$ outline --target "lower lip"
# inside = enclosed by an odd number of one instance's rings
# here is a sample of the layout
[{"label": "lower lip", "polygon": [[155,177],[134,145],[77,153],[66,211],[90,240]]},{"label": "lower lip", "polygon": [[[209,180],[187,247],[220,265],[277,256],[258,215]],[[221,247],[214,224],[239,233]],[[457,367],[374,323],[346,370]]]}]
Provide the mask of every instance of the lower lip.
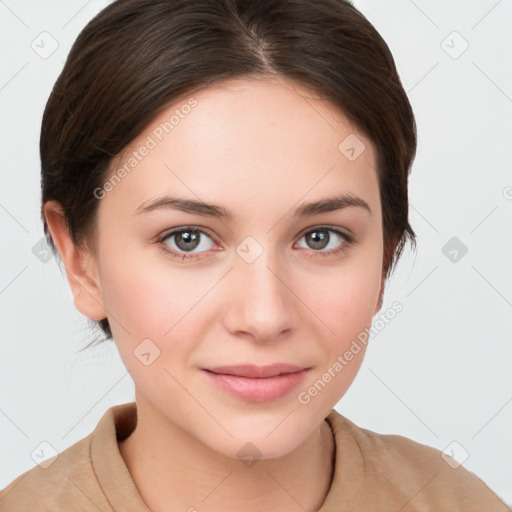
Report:
[{"label": "lower lip", "polygon": [[244,400],[254,402],[267,402],[275,400],[289,393],[301,383],[304,379],[308,369],[305,369],[299,372],[283,374],[277,376],[265,378],[252,378],[222,374],[217,374],[206,370],[202,370],[214,383],[222,389],[235,396]]}]

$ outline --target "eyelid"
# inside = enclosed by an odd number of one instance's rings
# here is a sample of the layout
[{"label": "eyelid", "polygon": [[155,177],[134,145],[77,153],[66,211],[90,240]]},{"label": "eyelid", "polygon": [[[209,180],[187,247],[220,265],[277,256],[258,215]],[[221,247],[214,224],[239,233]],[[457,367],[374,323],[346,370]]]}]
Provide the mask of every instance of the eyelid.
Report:
[{"label": "eyelid", "polygon": [[[218,245],[220,245],[216,237],[210,229],[202,226],[194,225],[183,225],[174,228],[170,228],[164,231],[156,237],[157,241],[162,241],[171,235],[188,229],[191,230],[197,230],[207,235]],[[343,228],[339,226],[324,224],[320,224],[305,228],[295,235],[294,239],[301,237],[308,233],[317,229],[325,229],[332,230],[336,232],[341,232],[348,239],[353,241],[354,235],[351,231],[346,228]]]},{"label": "eyelid", "polygon": [[183,230],[186,229],[191,229],[202,230],[206,232],[211,232],[211,229],[205,226],[193,224],[180,224],[173,227],[168,228],[161,232],[162,235],[166,233]]},{"label": "eyelid", "polygon": [[340,233],[348,239],[346,240],[354,241],[355,237],[351,231],[346,228],[338,226],[325,224],[321,224],[306,228],[301,231],[297,234],[295,238],[301,237],[310,232],[315,230],[319,230],[323,229],[330,230]]},{"label": "eyelid", "polygon": [[174,228],[170,228],[162,232],[156,237],[157,241],[161,241],[165,239],[174,234],[184,231],[188,230],[193,231],[197,231],[207,235],[214,241],[218,244],[216,237],[210,229],[202,226],[192,225],[183,225]]}]

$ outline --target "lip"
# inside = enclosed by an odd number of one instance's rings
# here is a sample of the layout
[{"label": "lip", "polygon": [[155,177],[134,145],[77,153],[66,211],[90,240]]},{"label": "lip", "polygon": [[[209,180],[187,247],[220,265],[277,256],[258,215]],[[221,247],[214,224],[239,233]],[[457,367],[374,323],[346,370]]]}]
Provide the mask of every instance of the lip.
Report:
[{"label": "lip", "polygon": [[202,369],[203,373],[215,384],[221,389],[238,398],[252,402],[266,402],[275,400],[289,393],[303,381],[310,368],[286,363],[280,363],[265,366],[247,365],[240,365],[220,366]]}]

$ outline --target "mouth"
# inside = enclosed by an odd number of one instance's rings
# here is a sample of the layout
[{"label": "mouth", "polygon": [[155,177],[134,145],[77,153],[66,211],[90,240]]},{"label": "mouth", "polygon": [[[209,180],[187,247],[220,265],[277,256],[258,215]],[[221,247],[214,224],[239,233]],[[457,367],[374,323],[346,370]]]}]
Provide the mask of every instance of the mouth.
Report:
[{"label": "mouth", "polygon": [[302,382],[310,368],[286,363],[280,363],[265,366],[249,365],[240,365],[220,366],[205,368],[201,370],[217,387],[233,396],[246,401],[255,402],[266,402],[276,400],[288,394]]}]

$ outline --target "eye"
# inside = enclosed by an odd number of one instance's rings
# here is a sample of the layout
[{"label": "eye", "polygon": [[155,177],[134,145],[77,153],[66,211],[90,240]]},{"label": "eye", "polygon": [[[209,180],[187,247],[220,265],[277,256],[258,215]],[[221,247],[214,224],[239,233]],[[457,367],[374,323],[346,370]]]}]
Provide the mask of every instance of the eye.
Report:
[{"label": "eye", "polygon": [[338,229],[325,226],[321,226],[304,233],[301,238],[305,240],[307,245],[305,249],[311,249],[323,256],[331,256],[339,253],[347,249],[350,244],[353,243],[353,237],[350,235]]},{"label": "eye", "polygon": [[167,233],[162,237],[158,241],[163,251],[167,253],[172,257],[178,258],[183,260],[197,258],[196,254],[210,250],[216,245],[210,236],[203,230],[191,227],[183,227]]}]

